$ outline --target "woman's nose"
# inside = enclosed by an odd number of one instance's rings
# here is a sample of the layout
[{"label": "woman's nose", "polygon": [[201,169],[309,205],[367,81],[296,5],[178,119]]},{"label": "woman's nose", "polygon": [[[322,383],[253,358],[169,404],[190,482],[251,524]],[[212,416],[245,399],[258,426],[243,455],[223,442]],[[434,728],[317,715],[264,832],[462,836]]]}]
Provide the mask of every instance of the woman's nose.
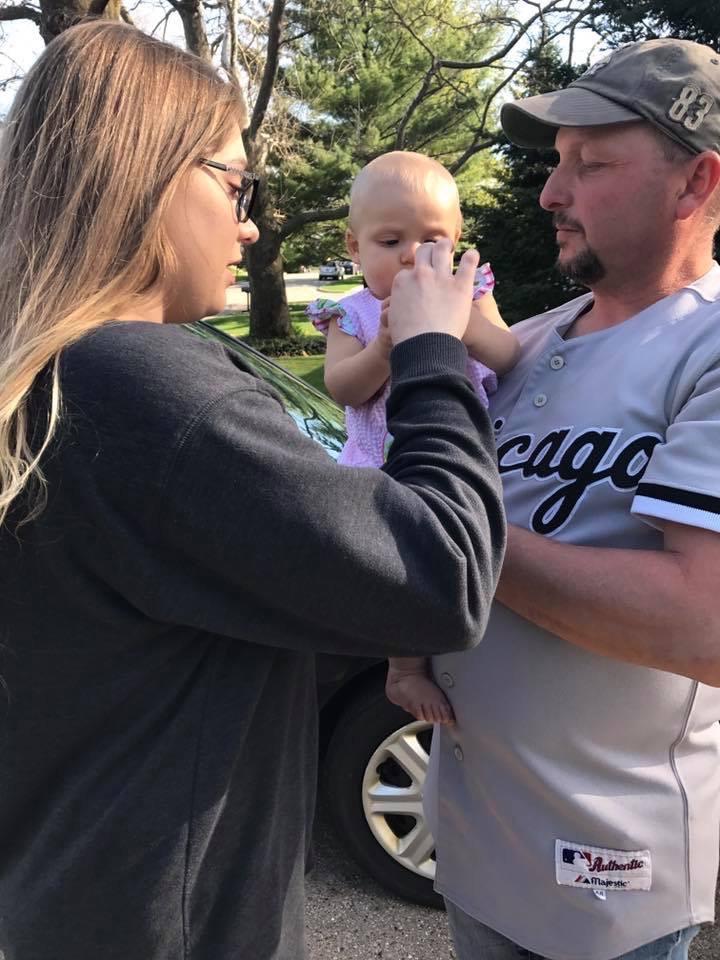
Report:
[{"label": "woman's nose", "polygon": [[241,244],[246,245],[254,244],[259,239],[259,231],[257,226],[253,220],[249,219],[247,221],[239,224],[239,240]]}]

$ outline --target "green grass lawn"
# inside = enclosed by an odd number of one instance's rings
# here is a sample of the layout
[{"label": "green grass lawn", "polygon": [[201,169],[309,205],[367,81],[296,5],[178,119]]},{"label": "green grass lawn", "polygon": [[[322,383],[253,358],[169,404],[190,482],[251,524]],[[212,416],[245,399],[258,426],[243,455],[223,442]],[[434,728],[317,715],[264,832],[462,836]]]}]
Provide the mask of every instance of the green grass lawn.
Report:
[{"label": "green grass lawn", "polygon": [[332,298],[335,298],[342,294],[354,291],[362,287],[363,279],[361,275],[350,277],[349,275],[346,279],[339,281],[329,281],[327,286],[317,288],[319,292],[327,295]]},{"label": "green grass lawn", "polygon": [[[237,337],[247,336],[249,332],[249,315],[246,311],[241,313],[229,314],[215,318],[211,318],[210,322],[219,329],[228,334]],[[290,304],[290,321],[299,334],[306,336],[322,336],[305,316],[305,304]]]},{"label": "green grass lawn", "polygon": [[320,355],[303,357],[281,357],[275,358],[277,363],[322,392],[327,394],[323,378],[324,356]]}]

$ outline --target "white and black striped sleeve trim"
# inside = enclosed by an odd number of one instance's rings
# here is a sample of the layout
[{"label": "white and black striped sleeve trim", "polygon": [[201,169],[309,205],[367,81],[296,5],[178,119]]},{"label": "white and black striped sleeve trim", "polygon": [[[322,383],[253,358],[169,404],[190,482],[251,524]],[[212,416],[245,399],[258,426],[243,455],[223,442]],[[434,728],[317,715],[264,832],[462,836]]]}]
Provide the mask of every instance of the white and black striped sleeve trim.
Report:
[{"label": "white and black striped sleeve trim", "polygon": [[720,497],[655,483],[640,482],[631,509],[633,514],[660,519],[720,532]]}]

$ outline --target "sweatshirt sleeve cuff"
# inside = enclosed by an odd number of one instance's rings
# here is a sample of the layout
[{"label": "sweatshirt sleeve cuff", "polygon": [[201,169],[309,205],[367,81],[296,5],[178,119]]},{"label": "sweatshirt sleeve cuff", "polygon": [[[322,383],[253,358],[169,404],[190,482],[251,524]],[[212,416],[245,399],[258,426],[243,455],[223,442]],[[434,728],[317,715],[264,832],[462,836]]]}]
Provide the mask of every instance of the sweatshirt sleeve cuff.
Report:
[{"label": "sweatshirt sleeve cuff", "polygon": [[404,341],[393,348],[390,359],[391,365],[391,376],[394,384],[403,380],[425,375],[447,372],[465,374],[468,356],[466,348],[462,341],[452,335],[441,333],[424,333]]}]

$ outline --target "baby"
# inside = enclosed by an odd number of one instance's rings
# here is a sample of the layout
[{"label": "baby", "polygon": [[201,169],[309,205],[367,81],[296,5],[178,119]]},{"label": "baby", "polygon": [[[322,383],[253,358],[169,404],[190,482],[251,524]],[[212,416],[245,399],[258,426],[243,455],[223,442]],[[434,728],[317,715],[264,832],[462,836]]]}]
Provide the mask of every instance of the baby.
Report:
[{"label": "baby", "polygon": [[[330,395],[346,408],[347,440],[338,461],[353,466],[381,467],[393,438],[387,432],[385,405],[389,390],[391,340],[385,318],[393,281],[400,270],[412,268],[419,244],[447,237],[455,245],[461,234],[462,219],[456,182],[442,164],[421,154],[397,151],[379,156],[360,171],[352,187],[346,243],[350,256],[361,268],[367,287],[337,302],[325,299],[316,300],[306,308],[311,321],[327,336],[325,383]],[[518,343],[500,316],[491,291],[495,283],[488,263],[477,271],[475,293],[464,341],[470,356],[466,372],[478,394],[487,404],[487,395],[497,388],[496,376],[507,372],[517,361]],[[454,716],[448,700],[431,679],[425,658],[391,658],[389,664],[386,691],[389,699],[417,718],[429,722],[454,723]]]}]

